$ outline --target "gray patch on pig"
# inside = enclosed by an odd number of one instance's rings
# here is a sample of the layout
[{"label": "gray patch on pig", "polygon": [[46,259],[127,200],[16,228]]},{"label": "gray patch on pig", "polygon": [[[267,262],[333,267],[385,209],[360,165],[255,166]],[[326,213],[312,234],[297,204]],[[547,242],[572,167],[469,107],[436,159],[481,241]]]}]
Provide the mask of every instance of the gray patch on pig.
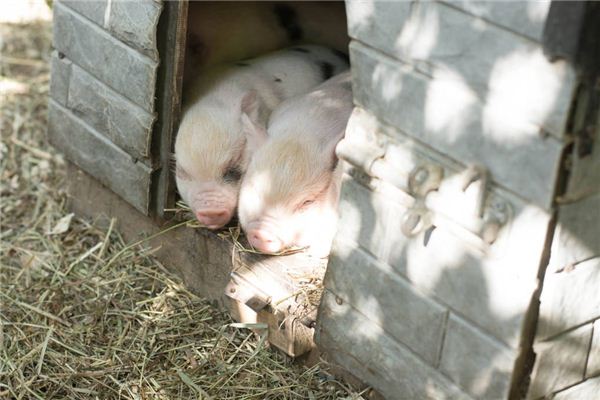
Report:
[{"label": "gray patch on pig", "polygon": [[331,49],[331,51],[348,65],[350,65],[350,59],[348,54],[336,49]]},{"label": "gray patch on pig", "polygon": [[274,82],[278,82],[278,83],[283,81],[279,78],[275,78],[274,81]]},{"label": "gray patch on pig", "polygon": [[295,11],[290,6],[283,4],[274,4],[273,10],[279,22],[279,24],[286,32],[288,37],[291,41],[295,41],[300,40],[303,36],[303,32],[298,22],[297,15]]},{"label": "gray patch on pig", "polygon": [[334,72],[334,67],[331,63],[325,62],[320,62],[318,63],[321,73],[321,74],[324,80],[327,80],[333,76]]},{"label": "gray patch on pig", "polygon": [[304,53],[310,53],[310,50],[309,50],[305,48],[297,47],[293,47],[295,48],[291,48],[291,51],[294,51]]},{"label": "gray patch on pig", "polygon": [[239,166],[235,165],[236,166],[231,166],[226,169],[222,176],[223,180],[227,183],[236,183],[240,180],[242,176],[242,172]]}]

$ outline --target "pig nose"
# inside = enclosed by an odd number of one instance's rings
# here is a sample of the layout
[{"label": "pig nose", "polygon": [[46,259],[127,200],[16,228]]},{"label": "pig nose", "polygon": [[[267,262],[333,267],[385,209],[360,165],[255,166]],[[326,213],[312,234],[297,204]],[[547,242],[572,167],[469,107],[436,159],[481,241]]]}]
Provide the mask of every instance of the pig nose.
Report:
[{"label": "pig nose", "polygon": [[210,229],[217,229],[222,227],[229,222],[231,218],[231,214],[228,210],[224,209],[204,209],[196,212],[196,216],[199,222],[203,225]]},{"label": "pig nose", "polygon": [[267,253],[276,253],[282,250],[283,242],[276,236],[268,231],[260,229],[255,229],[248,232],[248,239],[251,245],[256,249],[262,252]]}]

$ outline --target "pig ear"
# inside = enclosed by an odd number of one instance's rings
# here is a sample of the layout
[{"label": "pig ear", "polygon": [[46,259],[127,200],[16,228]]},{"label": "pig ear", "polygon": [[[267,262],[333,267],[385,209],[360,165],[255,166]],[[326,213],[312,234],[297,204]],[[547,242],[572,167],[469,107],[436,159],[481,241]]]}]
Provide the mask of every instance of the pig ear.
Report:
[{"label": "pig ear", "polygon": [[247,140],[247,144],[246,148],[251,154],[263,144],[266,140],[268,136],[266,128],[260,124],[252,120],[246,113],[242,113],[241,117],[242,129],[245,135]]},{"label": "pig ear", "polygon": [[328,140],[324,145],[321,153],[324,160],[330,160],[330,169],[333,170],[337,167],[338,163],[338,158],[336,154],[336,148],[338,144],[344,136],[344,130],[340,134],[336,135]]},{"label": "pig ear", "polygon": [[250,120],[254,122],[258,121],[259,109],[259,102],[256,90],[250,90],[246,92],[242,98],[241,105],[241,113],[242,115],[246,114],[250,119]]}]

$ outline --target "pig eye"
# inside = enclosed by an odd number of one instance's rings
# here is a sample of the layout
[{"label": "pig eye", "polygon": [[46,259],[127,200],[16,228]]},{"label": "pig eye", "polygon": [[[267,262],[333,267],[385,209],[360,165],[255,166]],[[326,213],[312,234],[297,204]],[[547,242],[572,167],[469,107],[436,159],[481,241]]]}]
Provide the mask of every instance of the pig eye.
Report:
[{"label": "pig eye", "polygon": [[225,182],[233,183],[237,182],[241,179],[242,173],[239,167],[235,166],[233,167],[229,167],[224,173],[222,177]]},{"label": "pig eye", "polygon": [[314,203],[316,201],[313,199],[307,199],[309,200],[305,200],[301,205],[301,208],[306,207]]}]

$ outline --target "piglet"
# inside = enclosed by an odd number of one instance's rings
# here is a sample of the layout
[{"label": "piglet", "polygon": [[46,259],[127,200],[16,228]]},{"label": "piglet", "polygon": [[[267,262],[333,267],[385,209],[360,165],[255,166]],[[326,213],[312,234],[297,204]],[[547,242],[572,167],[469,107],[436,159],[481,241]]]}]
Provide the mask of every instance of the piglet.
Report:
[{"label": "piglet", "polygon": [[184,109],[175,143],[176,181],[180,195],[193,211],[201,224],[211,229],[218,229],[230,221],[237,205],[240,180],[261,138],[257,136],[254,126],[264,126],[271,112],[280,102],[293,96],[306,93],[333,75],[348,68],[347,61],[336,52],[325,47],[305,45],[284,50],[254,59],[212,69],[201,75],[186,94],[188,103]]},{"label": "piglet", "polygon": [[347,122],[353,109],[350,74],[346,72],[329,80],[307,94],[284,101],[271,115],[267,129],[258,125],[253,126],[255,136],[263,142],[252,158],[241,186],[238,210],[240,223],[251,245],[256,249],[266,253],[278,253],[290,247],[309,247],[309,254],[320,257],[328,255],[336,228],[337,208],[342,171],[335,154],[336,145],[343,138]]}]

